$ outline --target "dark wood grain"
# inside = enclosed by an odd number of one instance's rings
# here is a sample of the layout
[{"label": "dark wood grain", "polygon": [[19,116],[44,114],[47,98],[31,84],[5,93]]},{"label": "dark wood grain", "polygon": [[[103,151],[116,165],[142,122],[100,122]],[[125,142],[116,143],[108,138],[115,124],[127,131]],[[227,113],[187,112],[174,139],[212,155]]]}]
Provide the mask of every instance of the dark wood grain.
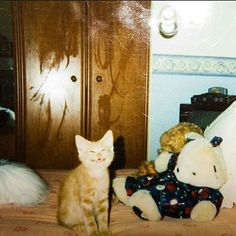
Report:
[{"label": "dark wood grain", "polygon": [[102,136],[107,129],[112,129],[114,134],[116,156],[115,167],[137,167],[142,160],[146,160],[147,144],[147,113],[149,54],[149,30],[148,26],[150,11],[150,1],[133,1],[129,2],[117,1],[113,2],[105,1],[22,1],[16,5],[18,17],[18,28],[23,38],[19,41],[22,52],[18,60],[20,67],[18,77],[22,94],[18,96],[21,100],[19,107],[23,112],[21,122],[22,143],[24,147],[24,161],[29,165],[36,168],[56,168],[63,169],[71,168],[78,164],[77,152],[75,147],[74,136],[80,134],[89,139],[96,140]]}]

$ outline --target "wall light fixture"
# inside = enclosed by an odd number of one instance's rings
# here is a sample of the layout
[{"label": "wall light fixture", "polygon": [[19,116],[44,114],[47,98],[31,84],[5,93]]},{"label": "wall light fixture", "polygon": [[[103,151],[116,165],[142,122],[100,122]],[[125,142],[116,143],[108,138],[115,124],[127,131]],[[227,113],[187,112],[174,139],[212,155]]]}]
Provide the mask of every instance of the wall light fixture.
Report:
[{"label": "wall light fixture", "polygon": [[159,31],[162,36],[166,38],[170,38],[177,34],[179,28],[180,22],[179,16],[178,15],[173,7],[169,6],[165,6],[160,12],[158,22]]}]

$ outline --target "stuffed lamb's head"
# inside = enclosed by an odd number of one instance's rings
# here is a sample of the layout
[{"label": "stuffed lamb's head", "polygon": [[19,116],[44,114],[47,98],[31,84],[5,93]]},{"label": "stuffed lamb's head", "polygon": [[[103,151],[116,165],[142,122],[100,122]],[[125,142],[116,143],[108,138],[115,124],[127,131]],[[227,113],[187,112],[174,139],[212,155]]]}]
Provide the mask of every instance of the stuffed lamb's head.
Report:
[{"label": "stuffed lamb's head", "polygon": [[178,180],[182,182],[196,186],[204,186],[216,189],[218,189],[226,182],[227,178],[227,172],[226,167],[221,150],[219,143],[223,140],[219,137],[215,137],[210,141],[198,134],[194,133],[189,133],[185,135],[189,141],[183,148],[178,157],[178,160],[174,172]]}]

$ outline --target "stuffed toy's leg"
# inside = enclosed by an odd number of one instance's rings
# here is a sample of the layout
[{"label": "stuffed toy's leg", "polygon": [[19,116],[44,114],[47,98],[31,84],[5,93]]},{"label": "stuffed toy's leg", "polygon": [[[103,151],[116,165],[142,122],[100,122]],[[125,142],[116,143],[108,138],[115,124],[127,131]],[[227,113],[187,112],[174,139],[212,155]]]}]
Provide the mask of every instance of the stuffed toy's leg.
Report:
[{"label": "stuffed toy's leg", "polygon": [[192,216],[190,216],[192,220],[199,221],[199,222],[204,221],[210,221],[216,216],[217,212],[216,206],[210,201],[205,201],[207,200],[199,202],[192,210],[191,215]]},{"label": "stuffed toy's leg", "polygon": [[128,205],[128,198],[129,198],[126,191],[125,186],[126,181],[126,177],[118,177],[114,179],[113,182],[112,186],[115,193],[119,200],[125,204],[126,205]]},{"label": "stuffed toy's leg", "polygon": [[138,211],[138,216],[143,219],[146,219],[152,221],[156,221],[161,219],[162,218],[160,214],[156,204],[151,195],[148,191],[144,190],[140,190],[136,192],[131,196],[129,197],[128,201],[128,205],[134,208],[136,215]]}]

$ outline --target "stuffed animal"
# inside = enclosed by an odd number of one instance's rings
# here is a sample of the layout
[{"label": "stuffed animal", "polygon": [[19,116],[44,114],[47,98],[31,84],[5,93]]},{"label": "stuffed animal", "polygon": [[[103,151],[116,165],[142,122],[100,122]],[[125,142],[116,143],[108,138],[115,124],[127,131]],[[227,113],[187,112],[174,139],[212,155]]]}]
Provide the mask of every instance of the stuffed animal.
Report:
[{"label": "stuffed animal", "polygon": [[138,175],[140,176],[149,175],[153,175],[153,176],[158,174],[156,168],[155,169],[155,165],[154,161],[145,161],[141,163],[138,167]]},{"label": "stuffed animal", "polygon": [[186,142],[185,138],[185,134],[191,132],[193,132],[198,133],[202,135],[203,134],[203,130],[197,125],[193,123],[189,122],[181,122],[176,125],[172,127],[168,130],[163,133],[160,138],[160,144],[161,148],[159,149],[158,153],[162,153],[160,152],[165,151],[173,153],[179,153]]},{"label": "stuffed animal", "polygon": [[[185,134],[190,132],[194,132],[202,135],[203,134],[203,130],[197,125],[193,123],[189,122],[181,122],[176,125],[172,127],[168,130],[163,133],[160,138],[160,143],[161,147],[158,151],[158,154],[162,154],[160,153],[164,152],[179,153],[186,142],[185,138]],[[155,170],[155,165],[154,161],[144,161],[138,166],[138,170],[137,175],[141,176],[146,175],[156,175],[158,174],[156,168]]]},{"label": "stuffed animal", "polygon": [[220,190],[224,197],[223,202],[221,207],[228,208],[232,208],[236,203],[236,101],[235,101],[224,111],[206,128],[204,132],[204,136],[209,139],[215,136],[220,136],[223,140],[221,144],[221,148],[226,164],[228,174],[228,178],[226,183],[222,187]]},{"label": "stuffed animal", "polygon": [[[227,172],[221,150],[219,145],[223,139],[215,137],[210,141],[196,133],[187,133],[185,136],[188,141],[181,150],[180,154],[166,155],[159,156],[160,160],[156,161],[156,164],[165,166],[158,169],[158,175],[154,176],[140,176],[135,178],[131,176],[123,177],[118,177],[113,180],[113,188],[116,195],[121,202],[133,208],[134,211],[140,218],[152,221],[159,220],[166,216],[181,218],[190,218],[196,221],[211,221],[218,213],[222,203],[223,197],[218,189],[226,182],[227,176]],[[166,167],[166,158],[169,164]],[[160,170],[164,170],[162,173]]]}]

